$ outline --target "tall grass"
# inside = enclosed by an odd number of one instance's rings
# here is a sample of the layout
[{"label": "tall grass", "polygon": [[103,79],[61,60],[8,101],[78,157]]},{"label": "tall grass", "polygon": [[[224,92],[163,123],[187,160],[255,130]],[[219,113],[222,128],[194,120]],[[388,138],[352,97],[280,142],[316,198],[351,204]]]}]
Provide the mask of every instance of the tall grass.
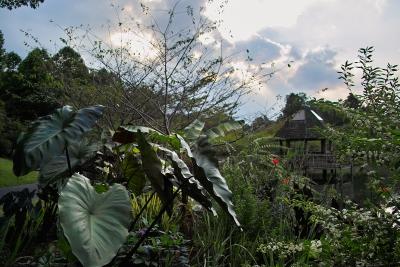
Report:
[{"label": "tall grass", "polygon": [[[136,222],[135,229],[145,228],[145,227],[149,226],[156,217],[162,207],[162,203],[160,199],[155,195],[150,199],[150,200],[146,208],[141,215],[140,219]],[[177,230],[177,228],[181,219],[178,212],[173,212],[171,216],[170,216],[165,213],[163,215],[160,224],[163,230],[169,231],[170,230]],[[142,208],[152,195],[149,193],[145,193],[138,196],[132,195],[131,202],[132,207],[133,217],[137,216]]]}]

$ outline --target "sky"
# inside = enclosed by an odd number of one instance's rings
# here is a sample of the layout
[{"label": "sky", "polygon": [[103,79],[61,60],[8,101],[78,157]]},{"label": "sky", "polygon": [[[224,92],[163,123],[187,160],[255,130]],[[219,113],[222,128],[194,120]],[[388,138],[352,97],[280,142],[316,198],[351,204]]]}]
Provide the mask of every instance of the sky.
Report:
[{"label": "sky", "polygon": [[[218,32],[201,41],[206,45],[210,45],[215,41],[221,42],[227,51],[249,51],[254,66],[263,63],[279,66],[279,71],[260,88],[256,88],[242,100],[243,104],[238,113],[240,118],[250,119],[262,114],[272,114],[280,108],[282,101],[277,101],[277,96],[284,96],[291,92],[304,92],[311,96],[335,100],[345,98],[349,92],[338,78],[337,71],[346,60],[355,61],[357,56],[357,50],[362,47],[375,46],[374,56],[376,64],[383,67],[389,62],[395,64],[400,62],[400,1],[396,0],[230,0],[181,0],[178,4],[184,8],[189,5],[202,16],[210,20],[222,20],[218,27]],[[35,36],[43,46],[53,53],[62,46],[58,39],[64,36],[62,28],[75,25],[90,25],[102,35],[105,29],[100,26],[109,23],[114,23],[119,15],[116,6],[122,7],[139,21],[141,9],[140,2],[125,0],[116,1],[100,0],[46,0],[37,10],[25,7],[14,10],[0,9],[0,29],[4,34],[6,51],[14,51],[24,57],[31,48],[24,45],[24,41],[30,42],[22,30]],[[159,24],[165,23],[165,11],[177,4],[175,0],[144,0],[140,1],[152,9]],[[178,17],[182,26],[190,20]],[[111,31],[109,36],[112,43],[116,35]],[[147,46],[143,44],[138,48],[148,51]],[[291,67],[286,67],[289,62]]]}]

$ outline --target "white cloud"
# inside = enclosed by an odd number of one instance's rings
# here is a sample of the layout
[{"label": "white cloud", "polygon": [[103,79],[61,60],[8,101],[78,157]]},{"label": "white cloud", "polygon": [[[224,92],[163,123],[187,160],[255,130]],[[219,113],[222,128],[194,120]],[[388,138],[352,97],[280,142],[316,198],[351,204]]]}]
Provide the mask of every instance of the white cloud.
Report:
[{"label": "white cloud", "polygon": [[150,34],[143,33],[140,35],[135,34],[132,32],[121,32],[117,31],[110,34],[110,41],[112,46],[116,48],[123,48],[128,49],[131,54],[137,57],[142,59],[149,58],[155,58],[157,55],[157,51],[152,45],[152,38]]},{"label": "white cloud", "polygon": [[212,44],[216,42],[216,40],[212,35],[211,33],[203,33],[205,34],[201,34],[198,39],[201,43],[207,46],[208,45]]},{"label": "white cloud", "polygon": [[342,100],[346,99],[349,93],[349,91],[346,87],[342,85],[338,85],[338,86],[331,88],[326,89],[318,90],[311,94],[311,96],[318,98],[323,98],[328,100],[335,101],[339,99],[343,99]]},{"label": "white cloud", "polygon": [[314,4],[320,2],[329,2],[334,0],[248,0],[229,0],[226,5],[223,12],[221,14],[219,9],[220,1],[214,1],[207,4],[205,12],[206,16],[213,20],[218,20],[222,19],[222,23],[220,30],[224,37],[232,42],[248,39],[259,31],[266,27],[290,27],[295,25],[299,16],[309,7]]},{"label": "white cloud", "polygon": [[[355,60],[358,48],[373,45],[376,49],[375,56],[377,65],[384,66],[387,62],[400,63],[400,19],[400,1],[394,0],[228,0],[223,13],[219,13],[219,5],[226,0],[207,1],[203,0],[182,0],[179,5],[184,10],[175,16],[177,27],[191,25],[191,18],[187,14],[185,9],[188,4],[193,5],[196,15],[202,5],[206,5],[204,13],[208,18],[224,20],[220,26],[221,36],[230,42],[221,41],[225,52],[249,49],[253,65],[275,62],[277,66],[283,66],[293,59],[292,68],[285,68],[276,74],[273,79],[246,99],[250,103],[245,105],[241,111],[242,114],[264,109],[267,104],[275,102],[275,95],[284,95],[290,92],[302,90],[315,95],[315,91],[327,87],[331,89],[317,94],[328,98],[333,97],[341,98],[348,93],[337,80],[336,70],[346,59]],[[32,29],[32,34],[36,36],[44,43],[50,39],[57,40],[61,35],[60,30],[47,22],[52,18],[62,27],[71,25],[88,24],[96,26],[106,23],[108,19],[115,24],[115,9],[111,9],[108,2],[90,0],[71,3],[65,0],[58,1],[46,1],[36,10],[25,8],[9,11],[0,9],[0,24],[5,36],[7,50],[14,50],[23,56],[27,54],[23,44],[23,34],[18,32],[19,29]],[[144,39],[135,38],[126,33],[121,33],[116,26],[110,36],[100,29],[100,36],[107,38],[116,46],[121,40],[134,42],[138,50],[151,52]],[[155,11],[154,18],[162,24],[168,19],[165,10],[172,7],[177,0],[145,0],[145,4]],[[138,1],[122,0],[117,2],[128,15],[145,23],[149,21],[148,17],[140,15],[142,10]],[[215,47],[214,43],[220,44],[220,35],[214,34],[200,40],[204,45]],[[237,61],[237,68],[245,70],[244,65]]]},{"label": "white cloud", "polygon": [[377,11],[381,13],[383,12],[385,7],[386,7],[388,0],[367,0],[370,2],[374,5]]}]

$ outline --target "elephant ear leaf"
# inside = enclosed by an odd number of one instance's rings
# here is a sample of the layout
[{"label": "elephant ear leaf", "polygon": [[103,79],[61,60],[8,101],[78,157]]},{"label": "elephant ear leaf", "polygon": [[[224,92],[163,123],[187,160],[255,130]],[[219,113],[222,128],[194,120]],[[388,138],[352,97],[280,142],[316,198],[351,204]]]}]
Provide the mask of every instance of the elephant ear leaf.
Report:
[{"label": "elephant ear leaf", "polygon": [[200,136],[203,129],[205,125],[205,123],[201,121],[196,119],[189,125],[183,129],[183,133],[182,134],[184,138],[190,142],[196,141]]},{"label": "elephant ear leaf", "polygon": [[128,182],[128,188],[136,195],[134,196],[139,196],[143,191],[144,188],[146,184],[146,175],[144,171],[141,163],[140,163],[138,158],[132,153],[128,153],[126,157],[122,162],[122,172]]},{"label": "elephant ear leaf", "polygon": [[74,111],[71,106],[65,106],[57,110],[52,114],[41,118],[31,125],[27,132],[23,134],[18,138],[15,152],[13,160],[13,170],[16,176],[24,175],[31,171],[39,168],[43,161],[47,161],[52,157],[60,155],[64,150],[66,144],[77,142],[81,139],[83,134],[90,130],[101,116],[104,110],[103,106],[98,105]]},{"label": "elephant ear leaf", "polygon": [[193,151],[193,155],[192,159],[194,167],[194,173],[196,178],[207,191],[216,201],[224,211],[228,214],[238,227],[240,227],[240,224],[235,213],[232,201],[232,193],[229,188],[224,178],[221,174],[218,168],[218,162],[214,155],[214,151],[212,150],[211,146],[208,142],[207,138],[201,138]]},{"label": "elephant ear leaf", "polygon": [[173,195],[173,189],[172,185],[169,180],[163,172],[163,168],[162,163],[156,152],[153,147],[146,139],[143,133],[139,131],[137,134],[138,147],[142,158],[142,163],[143,169],[151,184],[154,189],[157,193],[163,203],[168,205],[167,213],[172,215],[172,204],[173,204],[171,200]]},{"label": "elephant ear leaf", "polygon": [[[65,154],[61,154],[52,158],[48,161],[43,163],[40,168],[39,183],[45,185],[50,183],[56,180],[61,177],[66,177],[69,172],[67,162],[67,158]],[[78,167],[83,165],[87,161],[94,156],[95,152],[99,149],[97,145],[90,145],[83,141],[78,143],[70,143],[68,148],[69,152],[70,162],[72,170],[76,169]]]},{"label": "elephant ear leaf", "polygon": [[137,142],[137,136],[139,131],[143,134],[152,142],[168,144],[175,149],[180,149],[180,143],[178,139],[177,139],[175,135],[167,135],[160,132],[151,128],[146,127],[142,126],[135,126],[129,125],[127,126],[120,126],[117,131],[113,136],[113,141],[123,144],[127,144]]},{"label": "elephant ear leaf", "polygon": [[204,134],[211,140],[225,136],[228,132],[234,131],[237,130],[242,129],[242,125],[239,122],[233,121],[229,122],[220,123],[219,125],[218,125],[214,127],[207,130]]},{"label": "elephant ear leaf", "polygon": [[144,134],[148,134],[152,133],[157,135],[161,135],[163,134],[151,128],[142,126],[136,126],[128,125],[126,126],[120,126],[117,131],[118,132],[115,132],[112,138],[113,141],[123,144],[134,143],[132,142],[137,142],[137,136],[138,132],[140,132]]},{"label": "elephant ear leaf", "polygon": [[232,194],[224,178],[219,171],[218,166],[218,161],[215,157],[215,152],[212,147],[207,136],[200,137],[196,144],[192,150],[187,142],[180,135],[176,135],[180,141],[181,146],[186,153],[192,160],[194,172],[194,177],[199,181],[201,185],[216,201],[221,207],[232,219],[239,228],[240,224],[235,213],[232,201]]},{"label": "elephant ear leaf", "polygon": [[110,262],[115,256],[120,248],[126,240],[132,215],[129,195],[126,189],[122,185],[116,184],[110,187],[108,191],[98,195],[95,189],[90,183],[89,179],[79,174],[74,174],[69,180],[61,192],[58,203],[60,221],[64,234],[70,245],[73,253],[85,267],[103,266]]},{"label": "elephant ear leaf", "polygon": [[203,207],[212,212],[215,213],[215,210],[213,209],[211,201],[209,200],[207,192],[204,190],[199,181],[196,180],[190,171],[189,168],[184,161],[180,159],[176,152],[170,150],[159,146],[159,150],[164,152],[171,161],[175,177],[176,177],[181,184],[183,190],[185,190],[188,195],[195,200],[200,203]]}]

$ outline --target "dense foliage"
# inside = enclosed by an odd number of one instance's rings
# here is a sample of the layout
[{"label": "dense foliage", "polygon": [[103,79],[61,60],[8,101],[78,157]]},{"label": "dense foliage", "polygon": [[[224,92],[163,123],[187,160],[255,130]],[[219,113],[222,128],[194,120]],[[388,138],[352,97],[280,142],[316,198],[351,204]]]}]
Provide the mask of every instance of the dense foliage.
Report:
[{"label": "dense foliage", "polygon": [[8,8],[9,10],[17,8],[24,6],[28,6],[32,8],[37,8],[40,4],[44,2],[44,0],[1,0],[0,3],[0,8]]},{"label": "dense foliage", "polygon": [[[122,125],[103,148],[113,162],[108,165],[109,169],[99,174],[92,171],[84,171],[92,180],[72,171],[83,166],[90,157],[86,151],[93,151],[90,147],[83,153],[71,153],[75,149],[82,152],[82,147],[89,146],[88,142],[83,142],[85,134],[94,127],[104,110],[104,106],[94,106],[74,111],[72,107],[66,106],[47,116],[42,117],[30,126],[26,132],[19,136],[14,157],[14,173],[19,176],[34,170],[40,169],[39,186],[41,191],[53,190],[51,195],[39,193],[40,201],[51,206],[50,224],[55,222],[56,211],[59,215],[60,231],[68,241],[63,243],[65,249],[74,255],[70,260],[74,261],[78,260],[85,266],[103,266],[111,261],[125,242],[129,231],[133,230],[137,221],[147,207],[148,201],[135,216],[135,221],[131,224],[132,208],[128,191],[135,192],[136,197],[141,195],[147,183],[155,190],[149,200],[156,195],[161,200],[162,206],[151,224],[132,247],[128,246],[120,259],[114,259],[114,265],[126,266],[136,261],[132,257],[137,251],[142,242],[148,237],[165,212],[171,217],[174,212],[174,204],[178,194],[182,195],[183,212],[187,211],[188,197],[198,202],[206,210],[216,213],[210,198],[214,198],[224,212],[229,215],[233,222],[240,227],[232,202],[232,194],[218,168],[218,162],[210,142],[239,127],[238,123],[225,123],[203,132],[204,123],[197,121],[187,127],[182,133],[191,143],[187,143],[180,134],[165,135],[150,128]],[[18,204],[20,199],[8,195],[1,199],[7,212],[3,227],[5,236],[10,236],[13,220],[25,226],[30,220],[25,215],[21,218],[19,209],[8,211],[6,207]],[[14,246],[12,254],[5,253],[2,257],[9,257],[8,262],[12,263],[17,253],[26,247]],[[34,192],[30,192],[29,197],[25,200],[27,207],[23,215],[33,208],[31,203]],[[31,242],[38,238],[38,233],[28,229]],[[44,219],[34,227],[45,227]],[[115,173],[114,179],[108,179],[109,173]],[[190,168],[186,163],[182,156],[190,163]],[[58,210],[53,208],[58,202]],[[123,182],[124,186],[114,182]],[[122,164],[123,172],[119,171]],[[39,205],[39,212],[43,210]]]},{"label": "dense foliage", "polygon": [[[0,33],[0,156],[13,157],[13,172],[18,176],[38,171],[38,190],[6,193],[0,200],[2,211],[0,219],[0,261],[5,266],[358,266],[400,266],[400,182],[400,112],[398,66],[389,64],[384,69],[373,65],[373,47],[360,49],[357,62],[345,62],[339,73],[350,93],[346,100],[333,102],[322,99],[310,99],[303,93],[289,93],[278,122],[261,115],[247,128],[232,118],[240,96],[246,93],[250,83],[258,80],[253,77],[246,84],[234,79],[235,70],[225,66],[229,57],[215,56],[195,58],[192,52],[199,48],[199,36],[215,29],[215,25],[193,20],[194,31],[175,33],[170,31],[176,9],[169,12],[169,23],[165,29],[151,29],[156,38],[158,57],[132,62],[129,47],[105,48],[102,42],[96,41],[91,51],[104,69],[89,69],[80,54],[68,45],[52,56],[45,49],[35,48],[22,60],[16,53],[4,51],[4,36]],[[305,106],[309,106],[324,118],[327,127],[319,132],[333,143],[333,152],[338,162],[354,169],[353,189],[356,181],[367,188],[356,196],[337,191],[332,183],[318,184],[310,177],[294,168],[292,157],[300,152],[293,148],[281,147],[273,136],[283,122]],[[15,8],[26,5],[36,8],[42,1],[0,1],[0,7]],[[354,79],[356,70],[361,73],[361,83],[356,87]],[[189,7],[186,12],[190,19],[195,19]]]},{"label": "dense foliage", "polygon": [[[67,104],[79,108],[99,104],[110,106],[110,102],[116,105],[121,102],[122,83],[120,79],[104,69],[94,70],[88,68],[79,54],[69,47],[62,48],[52,57],[45,49],[34,48],[23,60],[13,52],[6,52],[3,47],[5,41],[0,31],[0,118],[2,118],[0,125],[0,155],[9,157],[12,153],[19,133],[24,130],[32,121],[49,114],[57,108]],[[111,129],[122,123],[127,123],[115,114],[115,110],[108,109],[104,115],[103,119]]]}]

